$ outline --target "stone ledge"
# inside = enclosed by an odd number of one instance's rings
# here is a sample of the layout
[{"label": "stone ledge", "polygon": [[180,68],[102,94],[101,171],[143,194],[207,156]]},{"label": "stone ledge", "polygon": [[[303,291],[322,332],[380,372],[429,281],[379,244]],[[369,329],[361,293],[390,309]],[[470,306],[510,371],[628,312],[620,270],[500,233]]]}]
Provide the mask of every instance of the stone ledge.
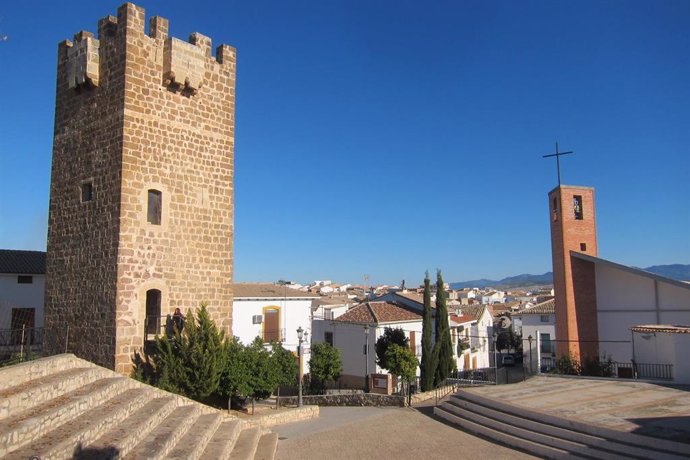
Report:
[{"label": "stone ledge", "polygon": [[[360,393],[356,394],[320,395],[311,395],[303,396],[303,402],[305,405],[326,406],[387,406],[404,407],[406,404],[406,397],[395,395],[382,395],[370,393]],[[279,404],[282,406],[295,406],[297,403],[297,396],[290,396],[288,397],[281,397]]]},{"label": "stone ledge", "polygon": [[320,412],[319,406],[313,405],[302,406],[302,407],[286,409],[280,409],[272,413],[268,413],[248,418],[243,418],[243,422],[251,426],[258,426],[264,428],[299,421],[307,420],[318,417]]}]

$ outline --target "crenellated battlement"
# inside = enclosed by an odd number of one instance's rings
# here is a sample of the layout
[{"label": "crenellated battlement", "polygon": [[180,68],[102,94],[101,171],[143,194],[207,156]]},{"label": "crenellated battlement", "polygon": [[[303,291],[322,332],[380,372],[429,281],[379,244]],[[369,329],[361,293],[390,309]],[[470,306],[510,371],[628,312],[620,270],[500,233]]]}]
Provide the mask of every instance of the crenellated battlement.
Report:
[{"label": "crenellated battlement", "polygon": [[91,32],[81,31],[74,36],[74,41],[65,40],[59,44],[59,56],[67,62],[65,69],[68,88],[73,89],[99,86],[101,67],[101,60],[105,59],[101,52],[101,41],[120,40],[127,41],[140,39],[151,42],[152,47],[158,50],[151,56],[154,60],[162,56],[161,83],[173,91],[183,91],[187,94],[194,94],[204,85],[209,62],[225,67],[234,75],[236,60],[236,52],[233,47],[223,44],[216,48],[216,55],[212,55],[212,39],[198,32],[191,33],[187,41],[169,37],[169,20],[155,15],[149,19],[149,32],[145,34],[145,9],[131,3],[125,3],[118,8],[117,16],[107,16],[98,21],[98,39]]}]

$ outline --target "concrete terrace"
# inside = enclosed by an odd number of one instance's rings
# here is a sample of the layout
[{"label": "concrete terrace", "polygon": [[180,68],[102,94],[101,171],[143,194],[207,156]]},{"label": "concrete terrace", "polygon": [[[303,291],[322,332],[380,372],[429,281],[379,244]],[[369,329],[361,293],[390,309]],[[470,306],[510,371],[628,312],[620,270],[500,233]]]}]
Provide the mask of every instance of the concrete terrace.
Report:
[{"label": "concrete terrace", "polygon": [[498,399],[502,402],[513,406],[615,430],[662,438],[690,444],[690,386],[670,386],[638,381],[602,379],[571,378],[559,376],[542,376],[533,378],[518,384],[465,389],[466,392],[493,399]]}]

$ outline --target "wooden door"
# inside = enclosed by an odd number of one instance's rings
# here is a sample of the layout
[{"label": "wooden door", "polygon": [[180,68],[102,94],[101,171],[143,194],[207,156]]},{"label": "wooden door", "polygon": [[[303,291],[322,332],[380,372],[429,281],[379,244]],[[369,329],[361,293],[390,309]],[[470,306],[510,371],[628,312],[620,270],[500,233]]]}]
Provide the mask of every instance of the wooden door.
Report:
[{"label": "wooden door", "polygon": [[264,320],[263,339],[265,343],[276,341],[280,341],[280,331],[279,327],[280,321],[279,315],[280,311],[277,309],[266,309],[264,312]]}]

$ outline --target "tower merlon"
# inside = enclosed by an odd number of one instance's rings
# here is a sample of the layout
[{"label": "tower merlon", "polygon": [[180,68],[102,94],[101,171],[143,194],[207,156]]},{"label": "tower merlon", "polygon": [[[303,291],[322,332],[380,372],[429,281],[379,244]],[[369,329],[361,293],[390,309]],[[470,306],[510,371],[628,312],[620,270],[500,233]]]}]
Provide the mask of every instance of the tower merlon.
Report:
[{"label": "tower merlon", "polygon": [[149,37],[154,39],[163,40],[168,39],[169,27],[169,20],[158,16],[150,17],[149,24]]},{"label": "tower merlon", "polygon": [[83,86],[90,87],[100,86],[99,74],[102,59],[106,59],[101,52],[101,40],[108,40],[117,37],[126,41],[128,36],[147,38],[154,41],[162,48],[163,64],[161,79],[164,85],[176,91],[183,91],[189,94],[195,94],[204,84],[207,71],[212,70],[207,64],[212,61],[226,69],[221,72],[234,75],[236,60],[236,49],[227,45],[217,47],[215,59],[212,55],[212,39],[198,32],[191,33],[188,42],[169,36],[169,20],[156,15],[149,19],[149,34],[145,36],[145,9],[132,3],[125,3],[118,8],[117,16],[107,16],[98,21],[98,39],[94,38],[94,34],[83,30],[74,35],[73,42],[66,40],[60,44],[59,55],[61,62],[67,61],[66,69],[67,87],[73,90]]},{"label": "tower merlon", "polygon": [[99,86],[99,69],[100,57],[99,52],[100,44],[99,40],[94,38],[92,33],[83,30],[74,35],[74,41],[71,45],[67,47],[67,75],[68,87],[72,89],[82,85]]}]

